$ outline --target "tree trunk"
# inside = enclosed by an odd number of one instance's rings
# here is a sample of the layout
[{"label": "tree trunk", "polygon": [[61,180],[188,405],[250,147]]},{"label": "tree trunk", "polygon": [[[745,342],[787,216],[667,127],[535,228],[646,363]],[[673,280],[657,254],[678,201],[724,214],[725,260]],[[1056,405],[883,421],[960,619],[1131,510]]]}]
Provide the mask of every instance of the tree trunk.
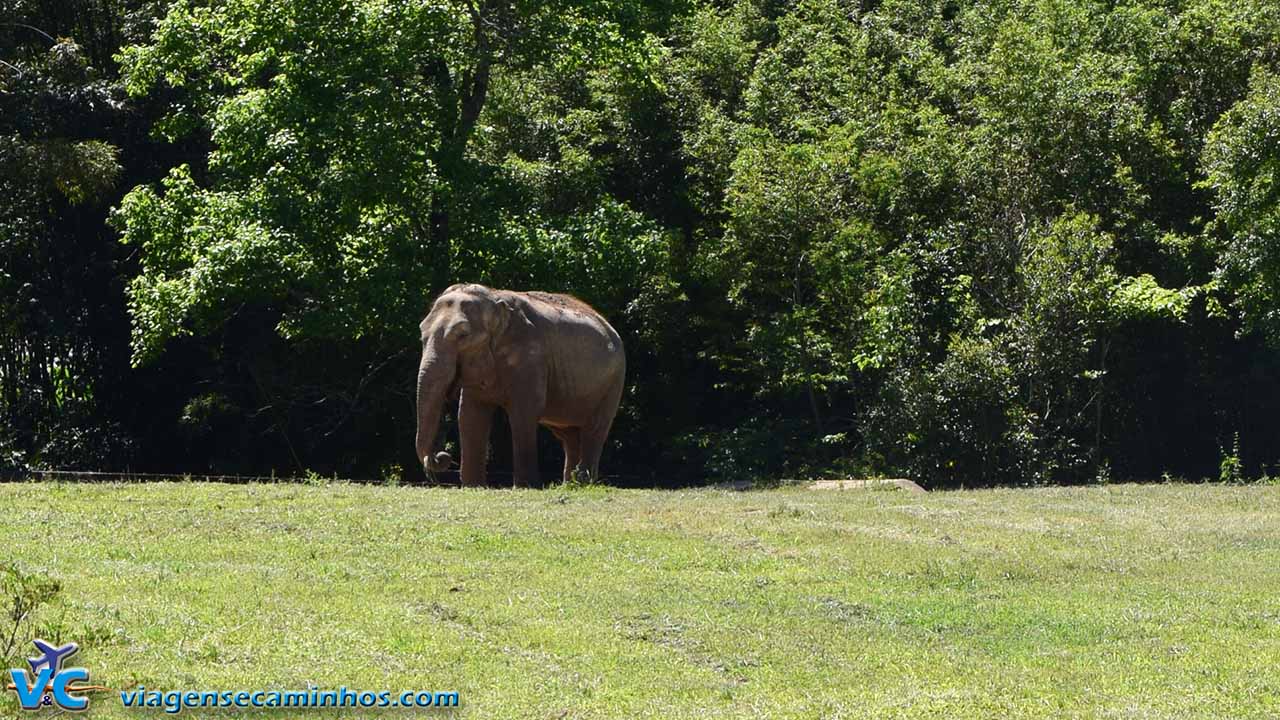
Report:
[{"label": "tree trunk", "polygon": [[436,155],[436,165],[442,184],[433,195],[428,221],[429,244],[433,265],[432,282],[434,291],[439,291],[451,283],[453,275],[451,216],[460,187],[465,183],[465,162],[466,150],[486,100],[491,74],[492,53],[481,10],[469,5],[473,25],[475,64],[456,84],[444,61],[439,61],[430,70],[441,96],[453,98],[456,103],[455,114],[442,129],[442,140]]}]

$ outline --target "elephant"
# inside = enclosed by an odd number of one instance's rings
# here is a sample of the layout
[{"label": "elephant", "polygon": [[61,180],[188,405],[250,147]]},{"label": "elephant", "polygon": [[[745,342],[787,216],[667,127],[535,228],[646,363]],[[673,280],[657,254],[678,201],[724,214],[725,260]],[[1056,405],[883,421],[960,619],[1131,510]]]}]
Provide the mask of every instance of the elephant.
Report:
[{"label": "elephant", "polygon": [[443,291],[420,324],[422,352],[417,378],[417,415],[416,454],[429,473],[449,468],[454,459],[446,452],[432,453],[444,404],[457,388],[461,454],[460,472],[463,486],[485,486],[489,434],[495,409],[502,407],[508,416],[513,446],[514,487],[536,485],[538,464],[536,437],[538,424],[548,427],[564,446],[564,477],[567,482],[576,469],[598,479],[600,457],[624,391],[625,355],[620,336],[598,311],[571,295],[535,291],[523,292],[495,289],[475,284],[456,284]]}]

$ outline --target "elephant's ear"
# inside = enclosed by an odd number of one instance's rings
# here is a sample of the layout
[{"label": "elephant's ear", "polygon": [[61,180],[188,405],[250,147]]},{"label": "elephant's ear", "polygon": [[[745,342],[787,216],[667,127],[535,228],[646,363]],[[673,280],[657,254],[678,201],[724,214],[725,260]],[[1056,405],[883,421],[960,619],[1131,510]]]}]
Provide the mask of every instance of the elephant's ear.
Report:
[{"label": "elephant's ear", "polygon": [[496,341],[512,322],[533,326],[518,299],[511,297],[504,297],[496,300],[498,318],[496,319],[494,328],[490,330],[492,339]]},{"label": "elephant's ear", "polygon": [[493,310],[487,314],[486,321],[487,325],[486,330],[489,335],[491,345],[501,337],[509,325],[512,314],[512,308],[508,300],[495,298]]},{"label": "elephant's ear", "polygon": [[503,344],[503,336],[512,323],[529,322],[526,316],[515,299],[501,297],[494,299],[494,305],[491,312],[487,316],[488,347],[484,359],[488,364],[485,372],[491,374],[496,366],[496,356],[499,346]]}]

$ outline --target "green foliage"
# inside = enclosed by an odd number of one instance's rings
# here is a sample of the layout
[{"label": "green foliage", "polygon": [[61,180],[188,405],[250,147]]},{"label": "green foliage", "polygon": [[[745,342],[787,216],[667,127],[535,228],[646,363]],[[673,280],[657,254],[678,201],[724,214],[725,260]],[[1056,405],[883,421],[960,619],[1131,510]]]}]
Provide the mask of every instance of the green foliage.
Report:
[{"label": "green foliage", "polygon": [[1138,276],[1125,278],[1115,289],[1114,301],[1117,316],[1126,319],[1148,319],[1169,318],[1182,321],[1187,319],[1190,312],[1192,300],[1211,285],[1171,289],[1161,287],[1149,273]]},{"label": "green foliage", "polygon": [[[574,292],[606,312],[628,341],[630,383],[610,454],[632,475],[676,465],[693,478],[863,470],[950,484],[1072,482],[1155,474],[1174,462],[1180,476],[1212,475],[1220,454],[1214,440],[1242,427],[1250,467],[1273,461],[1280,360],[1257,339],[1280,337],[1280,154],[1280,10],[1273,1],[897,0],[849,5],[831,0],[634,3],[606,0],[405,3],[382,0],[184,0],[111,11],[69,0],[64,14],[21,0],[19,15],[74,16],[73,41],[27,36],[5,60],[22,72],[0,74],[0,149],[2,286],[14,369],[1,368],[7,417],[19,420],[9,464],[39,464],[65,450],[84,460],[124,456],[90,441],[94,434],[48,421],[55,411],[86,418],[107,405],[100,376],[161,379],[172,396],[154,423],[118,414],[120,427],[174,427],[164,445],[219,449],[195,462],[296,475],[311,467],[373,476],[398,463],[411,473],[407,393],[417,324],[431,295],[456,280]],[[126,286],[134,374],[117,348],[97,360],[83,320],[49,319],[61,296],[31,288],[76,287],[69,236],[95,226],[107,203],[121,243],[90,283],[119,306]],[[57,120],[78,113],[102,133]],[[18,393],[12,376],[39,374]],[[45,231],[55,217],[77,230]],[[99,337],[124,336],[107,322]]]},{"label": "green foliage", "polygon": [[112,331],[125,330],[118,290],[124,262],[101,220],[123,177],[127,118],[110,68],[101,67],[103,45],[119,40],[120,34],[95,32],[130,10],[131,2],[105,4],[66,0],[48,4],[17,0],[0,5],[0,429],[0,467],[8,472],[48,466],[89,467],[126,461],[132,440],[116,418],[104,410],[112,404],[120,377],[114,352],[125,337]]},{"label": "green foliage", "polygon": [[[721,283],[742,325],[731,343],[717,345],[710,358],[767,406],[794,398],[813,418],[815,435],[828,436],[823,420],[855,404],[862,452],[935,483],[1086,480],[1108,466],[1104,444],[1119,388],[1109,366],[1116,343],[1135,330],[1199,321],[1198,297],[1211,313],[1227,278],[1210,276],[1192,174],[1208,124],[1241,89],[1249,43],[1276,50],[1275,15],[1260,3],[1218,17],[1213,3],[1193,3],[1182,11],[1152,4],[1111,8],[1071,0],[965,3],[896,2],[861,11],[813,0],[768,18],[750,3],[691,16],[687,44],[672,60],[673,91],[680,92],[693,176],[723,179],[723,195],[707,190],[707,237],[699,280]],[[708,77],[720,78],[754,55],[750,83],[726,95],[708,87]],[[1206,89],[1188,78],[1210,73],[1220,86]]]},{"label": "green foliage", "polygon": [[[510,281],[518,276],[497,255],[507,250],[537,261],[558,251],[522,242],[500,220],[505,205],[518,231],[531,232],[538,226],[483,180],[497,169],[467,153],[491,86],[504,75],[542,66],[569,73],[585,62],[617,62],[630,56],[626,13],[604,3],[550,6],[541,3],[423,4],[249,0],[208,6],[173,3],[150,43],[122,50],[126,85],[135,96],[162,89],[186,97],[157,128],[169,137],[206,131],[212,145],[205,170],[180,165],[156,188],[142,185],[127,196],[113,218],[125,242],[140,247],[144,271],[129,287],[136,362],[152,359],[175,336],[209,334],[243,305],[270,308],[282,338],[396,344],[415,325],[430,289],[457,275]],[[590,209],[613,217],[586,216],[597,232],[592,250],[612,261],[615,246],[597,240],[617,229],[617,203]],[[617,272],[633,270],[619,257]]]},{"label": "green foliage", "polygon": [[1265,331],[1272,339],[1280,339],[1280,164],[1280,75],[1260,66],[1251,77],[1247,95],[1222,116],[1207,139],[1204,163],[1206,178],[1203,184],[1214,191],[1217,216],[1213,226],[1220,238],[1218,276],[1223,284],[1236,292],[1233,301],[1249,326]]},{"label": "green foliage", "polygon": [[685,434],[679,441],[687,462],[703,468],[706,478],[712,481],[736,481],[764,479],[784,466],[786,443],[780,424],[775,421],[767,424],[761,423],[753,427],[738,427],[722,430],[715,428],[701,428]]},{"label": "green foliage", "polygon": [[397,465],[387,465],[382,467],[379,474],[379,478],[383,484],[390,487],[394,487],[400,485],[403,477],[403,468]]},{"label": "green foliage", "polygon": [[1234,434],[1231,449],[1223,451],[1219,467],[1219,480],[1224,483],[1240,484],[1245,482],[1244,466],[1241,457],[1239,433]]},{"label": "green foliage", "polygon": [[0,661],[4,661],[6,667],[17,665],[21,651],[28,647],[32,636],[31,630],[36,612],[55,598],[63,589],[59,582],[43,574],[25,571],[12,562],[2,562],[0,568],[0,644]]}]

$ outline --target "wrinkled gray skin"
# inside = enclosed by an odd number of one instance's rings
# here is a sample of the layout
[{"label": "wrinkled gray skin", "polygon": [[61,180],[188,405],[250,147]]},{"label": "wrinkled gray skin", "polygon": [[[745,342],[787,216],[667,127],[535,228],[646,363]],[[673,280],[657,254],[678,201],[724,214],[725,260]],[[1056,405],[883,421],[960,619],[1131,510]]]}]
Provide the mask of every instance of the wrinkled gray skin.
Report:
[{"label": "wrinkled gray skin", "polygon": [[453,460],[446,452],[432,454],[443,407],[453,388],[458,386],[462,484],[466,486],[484,485],[489,436],[494,410],[500,407],[507,413],[512,433],[515,486],[530,486],[537,482],[537,425],[547,426],[563,444],[565,455],[564,476],[567,481],[576,467],[599,478],[599,458],[623,393],[625,358],[620,337],[602,316],[583,302],[570,296],[538,292],[513,292],[469,284],[452,286],[439,296],[420,326],[423,349],[417,380],[417,455],[429,472],[447,469]]}]

